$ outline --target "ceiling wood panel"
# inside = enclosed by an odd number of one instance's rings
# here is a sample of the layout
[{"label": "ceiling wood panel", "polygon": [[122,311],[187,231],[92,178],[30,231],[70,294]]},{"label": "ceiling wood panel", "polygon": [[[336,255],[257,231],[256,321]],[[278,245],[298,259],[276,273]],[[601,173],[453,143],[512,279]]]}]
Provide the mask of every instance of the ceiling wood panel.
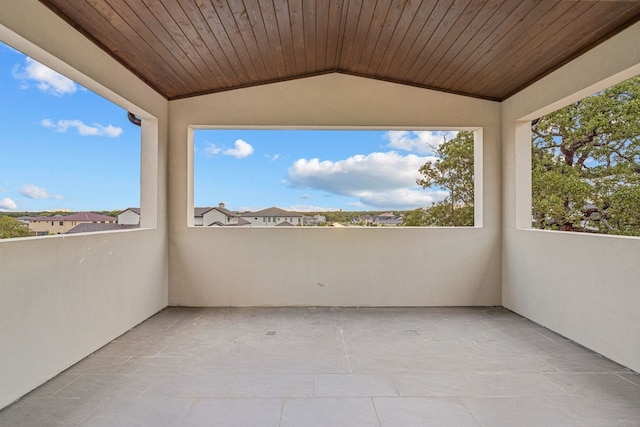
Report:
[{"label": "ceiling wood panel", "polygon": [[330,2],[329,17],[329,27],[327,31],[327,52],[325,65],[327,70],[338,69],[338,61],[340,54],[344,31],[344,24],[346,20],[347,7],[344,0],[334,0]]},{"label": "ceiling wood panel", "polygon": [[[259,75],[264,75],[266,71],[253,31],[242,20],[238,23],[228,3],[224,0],[215,0],[206,3],[206,7],[212,20],[207,19],[208,26],[215,35],[217,40],[223,40],[227,47],[226,52],[227,60],[232,60],[237,64],[237,67],[242,67],[246,76],[250,79],[257,79]],[[181,0],[181,3],[194,3],[190,0]]]},{"label": "ceiling wood panel", "polygon": [[407,36],[401,45],[399,50],[396,54],[394,60],[389,68],[388,75],[393,76],[406,75],[415,62],[419,60],[422,53],[437,27],[448,11],[450,4],[442,0],[437,2],[427,2],[433,4],[433,9],[430,10],[428,15],[419,19],[414,20],[416,25],[413,32],[407,33]]},{"label": "ceiling wood panel", "polygon": [[435,2],[424,2],[414,1],[406,3],[396,26],[396,30],[392,33],[387,49],[375,74],[376,75],[390,78],[392,74],[391,67],[399,61],[399,58],[405,58],[408,52],[435,6]]},{"label": "ceiling wood panel", "polygon": [[[465,0],[457,0],[451,3],[446,13],[438,23],[435,30],[411,67],[406,73],[407,79],[414,81],[418,81],[424,78],[420,71],[431,61],[435,61],[439,53],[446,52],[459,35],[463,33],[474,13],[477,13],[477,8],[482,6],[484,2],[469,2]],[[448,2],[441,2],[445,4]]]},{"label": "ceiling wood panel", "polygon": [[[222,8],[215,9],[209,0],[198,0],[196,3],[200,12],[199,15],[195,9],[192,13],[192,19],[205,41],[211,53],[216,61],[225,68],[225,71],[229,78],[230,83],[230,87],[236,86],[251,78],[247,69],[253,70],[253,65],[247,61],[249,55],[245,55],[245,62],[243,62],[238,54],[234,45],[233,38],[227,32],[218,13]],[[242,42],[235,40],[237,45]]]},{"label": "ceiling wood panel", "polygon": [[[137,49],[143,48],[146,44],[150,50],[157,53],[157,58],[151,58],[149,65],[161,66],[160,58],[166,63],[169,69],[175,71],[166,75],[167,78],[174,78],[196,91],[199,83],[193,76],[195,69],[187,67],[190,63],[182,51],[171,50],[171,46],[167,47],[162,41],[168,34],[164,28],[151,14],[141,17],[132,10],[124,0],[108,0],[108,2],[94,1],[94,8],[104,14],[117,11],[117,15],[108,15],[112,24],[122,35],[126,36]],[[159,36],[155,34],[152,28],[159,32]]]},{"label": "ceiling wood panel", "polygon": [[487,47],[493,46],[500,39],[500,34],[504,32],[504,28],[510,28],[520,17],[525,15],[527,10],[531,9],[526,7],[534,4],[517,0],[505,0],[501,5],[497,11],[472,35],[466,45],[456,49],[452,49],[445,55],[441,61],[445,62],[447,57],[453,57],[449,63],[439,63],[437,67],[430,77],[430,81],[437,87],[445,84],[450,84],[454,81],[472,64],[479,60],[482,54],[486,53]]},{"label": "ceiling wood panel", "polygon": [[169,100],[329,72],[339,72],[500,101],[521,90],[602,41],[640,20],[640,2],[633,0],[608,1],[522,0],[82,0],[39,0],[80,31]]},{"label": "ceiling wood panel", "polygon": [[[433,61],[428,61],[419,74],[426,81],[432,81],[443,72],[451,68],[450,65],[456,58],[461,56],[468,45],[472,45],[468,51],[470,54],[477,45],[473,45],[474,40],[480,42],[485,39],[492,30],[497,26],[499,17],[493,22],[489,21],[496,16],[496,13],[500,7],[506,4],[504,0],[490,0],[480,8],[467,8],[466,14],[470,14],[470,20],[464,20],[466,27],[459,31],[460,35],[455,40],[451,40],[451,44],[447,48],[435,53]],[[459,20],[456,25],[460,24]]]},{"label": "ceiling wood panel", "polygon": [[257,16],[261,16],[267,37],[266,41],[270,47],[269,49],[271,53],[277,73],[278,78],[282,79],[287,77],[287,66],[285,61],[285,57],[281,41],[281,37],[278,28],[278,23],[272,1],[261,1],[258,8],[254,3],[250,6],[246,4],[247,10],[253,10]]},{"label": "ceiling wood panel", "polygon": [[[379,22],[382,15],[376,15],[377,17],[373,23],[372,30],[368,36],[371,41],[367,46],[367,49],[363,52],[361,60],[355,71],[363,74],[366,72],[376,76],[394,35],[399,28],[405,7],[403,3],[386,0],[380,2],[386,10],[386,14],[383,21]],[[411,4],[418,6],[418,2],[412,2]]]},{"label": "ceiling wood panel", "polygon": [[305,72],[308,73],[316,69],[316,16],[317,12],[316,10],[315,1],[311,0],[304,0],[302,3],[302,21],[304,37],[304,47],[303,52],[305,60]]},{"label": "ceiling wood panel", "polygon": [[493,60],[467,83],[469,90],[479,90],[489,84],[494,86],[497,82],[487,82],[498,69],[503,73],[509,65],[516,68],[521,69],[524,62],[525,52],[530,63],[534,64],[542,58],[541,46],[546,43],[556,43],[563,40],[563,29],[568,30],[567,26],[570,16],[582,16],[587,9],[593,7],[593,4],[582,4],[578,2],[561,2],[540,19],[532,23],[523,36],[519,38],[518,42],[508,45],[502,52],[499,58]]},{"label": "ceiling wood panel", "polygon": [[[560,39],[557,43],[549,43],[543,42],[538,49],[540,52],[538,61],[527,69],[521,69],[512,65],[507,69],[503,70],[506,79],[512,79],[518,76],[529,81],[535,81],[547,74],[549,70],[557,69],[557,64],[563,64],[564,53],[580,42],[583,37],[587,36],[595,40],[600,40],[615,31],[615,18],[620,15],[608,9],[603,10],[602,5],[600,4],[588,12],[590,23],[586,26],[589,30],[579,32],[575,31],[566,31],[559,35]],[[640,12],[640,3],[638,3],[622,15],[631,18]],[[587,20],[587,13],[582,17]]]},{"label": "ceiling wood panel", "polygon": [[356,50],[357,54],[357,58],[352,67],[353,72],[364,74],[369,72],[369,64],[373,56],[378,51],[378,43],[382,34],[384,33],[385,28],[391,30],[395,27],[395,23],[392,17],[388,17],[389,8],[391,4],[391,0],[378,0],[374,8],[371,8],[372,14],[367,27],[367,31],[362,40],[361,45]]},{"label": "ceiling wood panel", "polygon": [[[493,38],[479,47],[479,51],[472,61],[468,62],[453,72],[448,80],[442,83],[443,87],[457,87],[466,88],[469,84],[473,84],[473,79],[486,68],[502,58],[510,58],[509,50],[515,45],[521,44],[531,29],[535,29],[536,22],[547,13],[552,14],[553,9],[557,7],[559,3],[543,2],[536,3],[532,2],[521,2],[522,6],[516,7],[516,13],[505,18],[504,24],[495,32]],[[502,82],[502,84],[513,84],[514,82]]]}]

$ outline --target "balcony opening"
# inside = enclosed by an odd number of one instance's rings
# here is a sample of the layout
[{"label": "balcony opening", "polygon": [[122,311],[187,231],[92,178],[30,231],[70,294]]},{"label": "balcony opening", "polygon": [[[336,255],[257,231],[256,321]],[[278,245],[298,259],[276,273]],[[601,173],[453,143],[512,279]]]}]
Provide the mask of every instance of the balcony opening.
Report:
[{"label": "balcony opening", "polygon": [[[0,159],[0,216],[1,222],[0,238],[6,238],[64,234],[71,232],[94,232],[138,227],[140,221],[141,127],[135,125],[128,119],[126,110],[76,82],[6,44],[0,43],[0,84],[2,91],[3,114],[0,121],[3,154]],[[138,216],[136,223],[119,224],[118,215],[128,209],[136,209]]]},{"label": "balcony opening", "polygon": [[194,197],[194,226],[317,226],[354,227],[450,226],[478,226],[474,212],[476,203],[475,176],[480,132],[469,130],[406,130],[194,129],[193,133]]},{"label": "balcony opening", "polygon": [[636,76],[532,121],[531,127],[532,143],[532,228],[553,230],[616,235],[640,236],[640,141],[640,76]]}]

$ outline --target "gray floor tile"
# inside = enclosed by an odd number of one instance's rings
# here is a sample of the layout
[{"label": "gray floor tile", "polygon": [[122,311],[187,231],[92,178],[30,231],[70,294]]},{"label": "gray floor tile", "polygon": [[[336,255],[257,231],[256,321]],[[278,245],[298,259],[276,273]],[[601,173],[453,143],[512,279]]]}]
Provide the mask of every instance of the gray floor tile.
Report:
[{"label": "gray floor tile", "polygon": [[106,399],[85,398],[81,399],[27,397],[0,411],[0,426],[5,427],[25,427],[48,426],[76,426],[88,418]]},{"label": "gray floor tile", "polygon": [[384,396],[397,396],[398,393],[394,384],[389,375],[371,374],[320,374],[315,375],[314,388],[316,397],[361,397]]},{"label": "gray floor tile", "polygon": [[119,399],[138,398],[154,381],[156,377],[145,375],[83,375],[56,393],[54,397],[60,398],[83,399],[94,399],[115,398]]},{"label": "gray floor tile", "polygon": [[80,373],[76,373],[75,366],[74,367],[58,375],[28,394],[28,397],[53,397],[54,394],[66,387],[74,381],[81,377]]},{"label": "gray floor tile", "polygon": [[132,356],[113,370],[113,374],[155,374],[159,375],[170,374],[185,374],[190,370],[196,361],[196,357],[168,357],[158,356],[146,357]]},{"label": "gray floor tile", "polygon": [[227,397],[231,389],[234,376],[225,374],[208,375],[192,374],[187,375],[164,375],[160,376],[144,390],[140,397],[141,399],[160,400],[208,398],[222,398]]},{"label": "gray floor tile", "polygon": [[543,395],[526,397],[463,397],[462,400],[482,426],[493,426],[497,427],[508,426],[573,426],[577,427],[636,426],[640,425],[640,406],[618,401],[603,401],[588,399],[582,396],[570,395],[548,397]]},{"label": "gray floor tile", "polygon": [[440,426],[463,427],[479,427],[480,425],[471,413],[459,399],[455,398],[373,398],[375,406],[382,427],[411,426],[423,426],[436,427]]},{"label": "gray floor tile", "polygon": [[283,398],[292,397],[313,397],[313,386],[314,380],[313,375],[304,374],[268,375],[259,373],[250,376],[242,375],[236,375],[231,382],[231,386],[227,396],[231,398],[267,398],[279,397]]},{"label": "gray floor tile", "polygon": [[178,425],[185,427],[198,427],[215,426],[236,427],[263,426],[268,427],[272,426],[277,427],[280,423],[280,417],[282,409],[282,399],[216,399],[208,400],[196,400]]},{"label": "gray floor tile", "polygon": [[618,374],[610,373],[552,373],[543,375],[559,386],[569,394],[574,394],[601,400],[611,400],[635,402],[640,408],[640,386],[634,384]]},{"label": "gray floor tile", "polygon": [[157,400],[145,400],[133,399],[123,400],[117,399],[115,400],[107,400],[94,411],[92,413],[87,420],[80,424],[81,427],[115,427],[126,427],[130,426],[143,427],[149,426],[158,427],[170,427],[179,426],[182,419],[191,406],[192,402],[188,400],[169,400],[165,399]]},{"label": "gray floor tile", "polygon": [[300,426],[311,427],[340,426],[351,427],[380,426],[371,398],[317,398],[313,399],[285,399],[280,427],[296,427]]},{"label": "gray floor tile", "polygon": [[522,427],[561,426],[577,426],[576,420],[572,418],[569,410],[563,402],[544,396],[515,398],[501,397],[465,397],[461,398],[468,409],[483,427],[511,427],[515,426]]}]

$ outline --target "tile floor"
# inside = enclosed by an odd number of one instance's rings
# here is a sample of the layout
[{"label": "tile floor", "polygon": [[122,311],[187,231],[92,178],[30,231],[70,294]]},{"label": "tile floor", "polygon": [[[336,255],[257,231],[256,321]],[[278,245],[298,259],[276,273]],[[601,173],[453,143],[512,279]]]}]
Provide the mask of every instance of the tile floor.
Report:
[{"label": "tile floor", "polygon": [[284,308],[218,309],[167,308],[0,412],[0,426],[429,426],[640,426],[640,378],[637,374],[515,314],[501,308]]}]

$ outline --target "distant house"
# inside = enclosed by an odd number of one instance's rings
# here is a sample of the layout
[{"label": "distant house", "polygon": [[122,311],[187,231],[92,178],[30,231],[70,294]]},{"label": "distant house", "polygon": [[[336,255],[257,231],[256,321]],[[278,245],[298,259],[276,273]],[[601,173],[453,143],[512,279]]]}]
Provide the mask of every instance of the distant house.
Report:
[{"label": "distant house", "polygon": [[62,234],[66,233],[78,225],[83,223],[94,224],[117,224],[117,218],[88,212],[81,212],[76,214],[63,216],[58,214],[50,217],[45,216],[32,218],[29,223],[29,229],[32,235],[37,235]]},{"label": "distant house", "polygon": [[210,207],[195,207],[194,210],[194,225],[197,226],[203,226],[203,215],[211,209],[213,209]]},{"label": "distant house", "polygon": [[403,221],[403,217],[396,215],[392,212],[386,212],[381,214],[373,216],[369,214],[354,217],[351,221],[351,223],[360,225],[369,226],[396,226],[401,225]]},{"label": "distant house", "polygon": [[140,218],[141,214],[140,208],[128,208],[117,214],[117,224],[122,225],[140,225]]},{"label": "distant house", "polygon": [[355,224],[364,225],[369,225],[373,224],[375,219],[372,215],[366,214],[367,215],[357,216],[353,218],[352,217],[351,223]]},{"label": "distant house", "polygon": [[306,226],[317,226],[322,223],[326,223],[326,217],[322,215],[318,214],[317,214],[313,216],[304,216],[303,219],[303,224]]},{"label": "distant house", "polygon": [[211,208],[203,213],[202,218],[202,226],[234,226],[243,225],[245,222],[244,220],[242,224],[239,223],[240,215],[225,208],[224,203],[221,203],[216,207]]},{"label": "distant house", "polygon": [[385,212],[385,213],[378,215],[373,218],[373,224],[380,226],[384,225],[387,226],[397,226],[403,223],[403,217],[395,215],[391,212]]},{"label": "distant house", "polygon": [[247,212],[242,214],[241,217],[249,222],[253,226],[271,227],[276,226],[303,226],[303,215],[301,214],[288,211],[276,207],[272,207],[256,212]]},{"label": "distant house", "polygon": [[15,219],[26,225],[28,226],[28,225],[34,218],[35,217],[27,216],[20,216]]}]

